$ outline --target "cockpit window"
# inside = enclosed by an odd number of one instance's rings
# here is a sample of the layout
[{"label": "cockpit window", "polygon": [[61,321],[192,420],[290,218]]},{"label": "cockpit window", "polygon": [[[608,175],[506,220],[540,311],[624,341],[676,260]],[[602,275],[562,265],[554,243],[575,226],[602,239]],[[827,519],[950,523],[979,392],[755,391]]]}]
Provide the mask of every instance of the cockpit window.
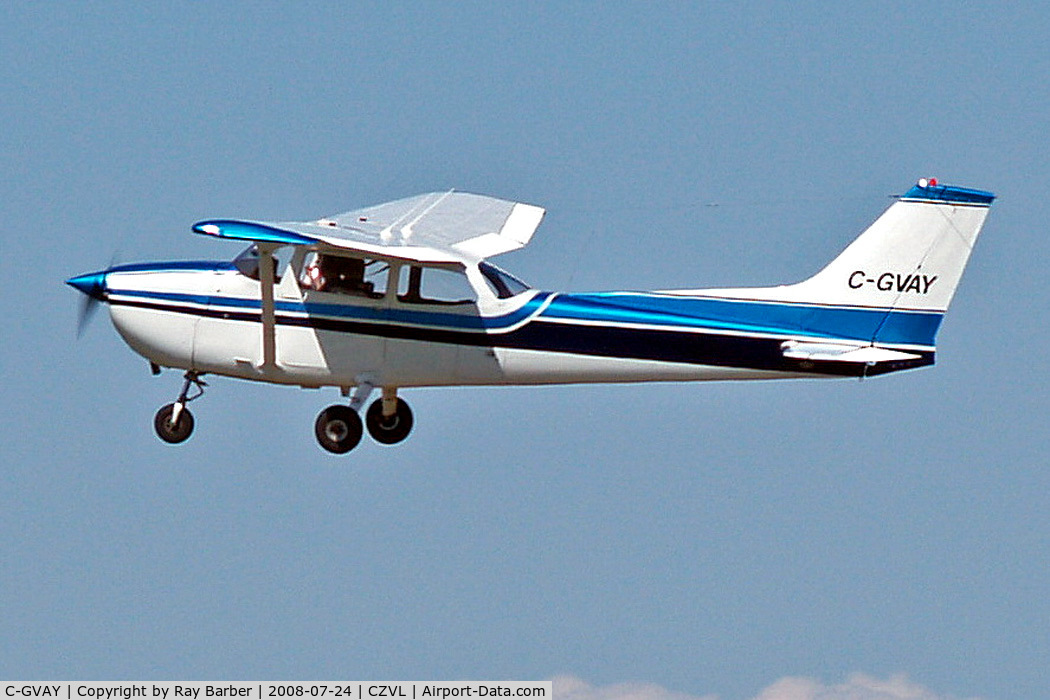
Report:
[{"label": "cockpit window", "polygon": [[244,275],[257,280],[259,279],[259,253],[256,245],[252,244],[235,258],[233,262],[234,266]]},{"label": "cockpit window", "polygon": [[[260,280],[259,262],[260,256],[257,245],[253,243],[234,259],[233,264],[240,273],[255,280]],[[280,273],[287,262],[288,253],[285,247],[275,252],[273,259],[275,279],[275,283],[280,281]]]},{"label": "cockpit window", "polygon": [[390,266],[386,261],[327,254],[312,254],[306,261],[300,281],[302,288],[331,293],[361,296],[377,299],[382,298],[387,288]]},{"label": "cockpit window", "polygon": [[519,279],[490,263],[482,261],[479,265],[479,269],[494,293],[501,299],[509,298],[529,290],[529,286]]},{"label": "cockpit window", "polygon": [[432,267],[422,267],[413,265],[408,268],[408,274],[402,273],[398,293],[398,299],[403,302],[417,304],[444,304],[448,305],[471,304],[477,302],[477,295],[463,271]]}]

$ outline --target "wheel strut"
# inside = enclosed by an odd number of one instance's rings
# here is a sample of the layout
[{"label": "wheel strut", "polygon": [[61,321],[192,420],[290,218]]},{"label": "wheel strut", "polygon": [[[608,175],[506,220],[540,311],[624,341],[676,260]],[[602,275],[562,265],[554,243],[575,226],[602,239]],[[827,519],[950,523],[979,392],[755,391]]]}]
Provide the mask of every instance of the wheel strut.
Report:
[{"label": "wheel strut", "polygon": [[399,401],[396,387],[384,387],[382,390],[382,415],[385,421],[395,417],[398,411]]},{"label": "wheel strut", "polygon": [[[185,379],[183,386],[178,398],[173,406],[173,412],[171,418],[172,424],[177,424],[185,405],[191,401],[201,397],[204,393],[204,388],[208,385],[200,379],[200,373],[190,370],[184,375]],[[188,396],[191,384],[196,386],[197,393],[192,396]]]}]

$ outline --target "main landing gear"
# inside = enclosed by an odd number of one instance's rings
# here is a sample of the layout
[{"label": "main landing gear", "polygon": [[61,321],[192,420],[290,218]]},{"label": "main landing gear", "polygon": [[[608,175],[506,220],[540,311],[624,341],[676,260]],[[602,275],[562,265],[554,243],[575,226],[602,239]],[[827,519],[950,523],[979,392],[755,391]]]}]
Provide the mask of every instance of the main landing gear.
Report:
[{"label": "main landing gear", "polygon": [[[197,372],[189,371],[185,373],[185,381],[181,392],[176,402],[165,405],[156,414],[154,420],[154,427],[157,434],[164,441],[173,444],[181,443],[190,437],[194,428],[194,419],[192,413],[186,408],[186,404],[202,396],[206,385],[201,379]],[[196,387],[197,393],[189,395],[191,384]]]},{"label": "main landing gear", "polygon": [[409,434],[413,426],[413,414],[407,403],[399,397],[395,397],[393,410],[389,415],[385,414],[386,403],[384,399],[378,399],[372,403],[366,414],[365,421],[369,433],[373,439],[382,444],[391,445],[403,441]]},{"label": "main landing gear", "polygon": [[315,433],[320,446],[329,452],[340,454],[348,452],[358,445],[363,435],[363,427],[367,427],[368,434],[378,443],[388,445],[396,444],[407,438],[413,426],[413,414],[407,403],[396,395],[396,389],[383,389],[383,397],[373,402],[367,410],[363,426],[359,410],[374,387],[364,384],[359,387],[349,406],[333,405],[321,411],[315,423]]},{"label": "main landing gear", "polygon": [[321,447],[330,452],[337,454],[343,454],[350,451],[359,444],[363,433],[362,421],[357,412],[348,406],[334,405],[325,409],[319,414],[315,423],[315,435]]}]

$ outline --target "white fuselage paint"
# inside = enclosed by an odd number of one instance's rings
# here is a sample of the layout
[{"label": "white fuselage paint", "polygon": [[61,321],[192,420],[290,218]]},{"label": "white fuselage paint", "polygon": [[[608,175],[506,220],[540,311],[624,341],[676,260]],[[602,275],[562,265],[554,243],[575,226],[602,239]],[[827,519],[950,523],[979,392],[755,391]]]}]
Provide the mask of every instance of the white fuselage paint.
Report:
[{"label": "white fuselage paint", "polygon": [[[287,275],[277,286],[276,365],[264,365],[262,327],[259,317],[260,283],[235,271],[225,269],[213,271],[112,272],[107,280],[112,322],[132,350],[161,366],[304,387],[349,387],[365,382],[376,386],[523,385],[605,382],[688,381],[732,379],[762,379],[805,376],[795,372],[770,371],[526,349],[494,347],[484,344],[462,344],[369,334],[310,327],[301,301],[332,304],[360,312],[375,325],[408,329],[434,325],[388,320],[387,315],[413,309],[395,298],[368,300],[301,291],[293,275]],[[457,318],[505,316],[526,304],[538,293],[530,291],[508,300],[498,300],[479,286],[478,305],[424,308],[421,313],[437,311]],[[519,328],[529,320],[523,318],[500,330]]]}]

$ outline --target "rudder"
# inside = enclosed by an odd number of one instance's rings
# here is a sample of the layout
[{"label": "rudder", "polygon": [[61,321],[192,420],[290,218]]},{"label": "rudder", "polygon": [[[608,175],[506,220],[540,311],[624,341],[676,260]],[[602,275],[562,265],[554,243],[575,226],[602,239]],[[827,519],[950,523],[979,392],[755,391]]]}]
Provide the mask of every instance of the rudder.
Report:
[{"label": "rudder", "polygon": [[937,184],[935,180],[922,180],[891,205],[881,216],[821,271],[800,283],[773,287],[680,291],[675,293],[787,306],[797,309],[797,328],[805,334],[885,345],[933,348],[937,328],[955,292],[995,195],[979,190]]},{"label": "rudder", "polygon": [[794,300],[828,304],[904,310],[945,312],[954,294],[994,197],[990,192],[936,184],[935,180],[920,180],[825,268],[809,279],[782,289]]}]

